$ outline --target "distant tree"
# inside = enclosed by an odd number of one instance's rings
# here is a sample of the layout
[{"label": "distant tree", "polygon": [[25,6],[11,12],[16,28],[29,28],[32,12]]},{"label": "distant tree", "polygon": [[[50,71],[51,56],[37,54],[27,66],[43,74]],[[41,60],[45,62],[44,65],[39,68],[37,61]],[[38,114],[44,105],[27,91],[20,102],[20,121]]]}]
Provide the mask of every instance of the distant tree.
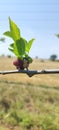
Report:
[{"label": "distant tree", "polygon": [[38,59],[38,56],[36,56],[35,59]]},{"label": "distant tree", "polygon": [[57,59],[57,55],[56,54],[52,54],[50,57],[50,60],[55,61]]},{"label": "distant tree", "polygon": [[0,42],[5,42],[5,38],[3,36],[1,39],[0,37]]},{"label": "distant tree", "polygon": [[59,39],[59,34],[57,34],[56,35]]}]

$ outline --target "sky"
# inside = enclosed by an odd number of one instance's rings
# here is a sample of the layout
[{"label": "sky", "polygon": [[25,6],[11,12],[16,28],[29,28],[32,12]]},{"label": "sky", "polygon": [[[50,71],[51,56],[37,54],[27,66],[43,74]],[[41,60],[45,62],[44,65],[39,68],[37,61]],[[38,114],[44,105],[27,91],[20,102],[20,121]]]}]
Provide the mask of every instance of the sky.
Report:
[{"label": "sky", "polygon": [[[46,58],[44,59],[51,58],[49,57],[53,54],[56,54],[59,59],[59,39],[54,35],[59,33],[59,0],[0,0],[0,37],[4,37],[3,33],[8,30],[9,30],[9,24],[8,17],[10,16],[11,19],[17,24],[21,31],[21,36],[25,38],[26,40],[30,40],[31,38],[35,38],[35,42],[33,42],[33,44],[29,54],[30,56],[34,57],[38,56],[40,58]],[[9,46],[11,42],[11,39],[6,37],[5,43],[0,42],[0,55],[4,54],[5,55],[11,55],[11,53],[8,49]]]}]

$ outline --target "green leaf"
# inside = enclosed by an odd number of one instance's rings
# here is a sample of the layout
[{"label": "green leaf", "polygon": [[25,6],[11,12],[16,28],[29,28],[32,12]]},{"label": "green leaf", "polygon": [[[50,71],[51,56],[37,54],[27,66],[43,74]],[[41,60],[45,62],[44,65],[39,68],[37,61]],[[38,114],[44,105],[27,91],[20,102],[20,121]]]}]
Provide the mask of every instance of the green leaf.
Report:
[{"label": "green leaf", "polygon": [[16,24],[12,21],[10,17],[9,18],[10,31],[3,32],[5,33],[3,34],[13,39],[14,41],[14,43],[10,44],[9,49],[11,51],[18,57],[22,58],[26,57],[25,58],[27,57],[29,60],[29,62],[32,62],[32,58],[28,56],[28,54],[32,45],[32,44],[35,39],[34,38],[32,39],[28,42],[23,38],[22,38],[20,34],[20,30]]},{"label": "green leaf", "polygon": [[30,53],[29,52],[33,42],[35,39],[31,39],[26,45],[26,52]]},{"label": "green leaf", "polygon": [[20,30],[16,24],[10,19],[10,16],[9,19],[10,31],[12,35],[14,41],[18,40],[19,38],[20,40]]},{"label": "green leaf", "polygon": [[11,38],[15,41],[19,39],[20,39],[20,30],[16,24],[10,19],[10,16],[9,19],[10,31],[7,31],[4,33],[3,34]]},{"label": "green leaf", "polygon": [[10,47],[8,49],[14,53],[14,43],[10,44]]},{"label": "green leaf", "polygon": [[14,48],[14,43],[10,44],[10,47],[13,48]]},{"label": "green leaf", "polygon": [[8,31],[3,33],[4,35],[9,37],[12,38],[13,38],[11,33],[12,32]]},{"label": "green leaf", "polygon": [[23,57],[25,54],[25,40],[22,38],[21,38],[15,42],[14,47],[14,53],[19,57]]},{"label": "green leaf", "polygon": [[31,57],[26,54],[25,56],[27,60],[28,58],[29,63],[33,63],[31,62],[33,61]]},{"label": "green leaf", "polygon": [[14,49],[10,48],[8,48],[10,51],[14,53]]}]

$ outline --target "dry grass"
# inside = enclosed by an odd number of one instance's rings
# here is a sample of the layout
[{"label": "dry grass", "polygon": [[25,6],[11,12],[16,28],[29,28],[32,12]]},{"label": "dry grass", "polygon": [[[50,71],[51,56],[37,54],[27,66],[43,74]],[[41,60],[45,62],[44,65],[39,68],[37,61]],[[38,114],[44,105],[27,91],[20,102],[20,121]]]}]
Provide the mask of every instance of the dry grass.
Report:
[{"label": "dry grass", "polygon": [[[44,130],[59,130],[59,74],[51,75],[36,75],[30,78],[25,74],[12,74],[8,75],[0,75],[0,117],[0,128],[1,130],[5,130],[5,128],[9,128],[7,130]],[[29,69],[37,70],[40,69],[52,69],[59,68],[59,62],[54,62],[47,60],[44,61],[44,62],[40,60],[34,60],[32,64],[31,64]],[[10,70],[10,69],[14,70],[15,68],[13,65],[13,61],[16,59],[14,58],[0,57],[0,71],[3,70]]]},{"label": "dry grass", "polygon": [[[25,74],[12,74],[8,75],[0,75],[0,79],[4,79],[8,81],[21,82],[25,83],[29,83],[37,85],[44,85],[55,86],[59,86],[59,74],[53,74],[49,75],[51,74],[43,75],[36,75],[30,78]],[[39,60],[33,60],[33,62],[30,66],[29,69],[37,70],[44,69],[52,69],[59,68],[59,62],[58,61],[54,62],[47,60],[43,61]],[[16,59],[14,58],[0,57],[0,71],[3,70],[14,70],[15,68],[13,65],[13,61]]]}]

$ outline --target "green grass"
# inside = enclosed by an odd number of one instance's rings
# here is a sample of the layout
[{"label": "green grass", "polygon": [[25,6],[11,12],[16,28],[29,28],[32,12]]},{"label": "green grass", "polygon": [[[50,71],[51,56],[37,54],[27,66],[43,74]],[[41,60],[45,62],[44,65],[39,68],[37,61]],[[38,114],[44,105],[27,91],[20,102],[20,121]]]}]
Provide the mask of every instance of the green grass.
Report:
[{"label": "green grass", "polygon": [[8,130],[8,128],[5,128],[1,126],[0,129],[1,130]]},{"label": "green grass", "polygon": [[[3,79],[1,80],[0,81],[0,126],[1,126],[0,130],[10,130],[10,127],[16,130],[48,130],[59,130],[59,86],[54,86],[38,85],[34,85],[26,83],[8,81],[4,79]],[[5,127],[2,127],[3,126]]]}]

